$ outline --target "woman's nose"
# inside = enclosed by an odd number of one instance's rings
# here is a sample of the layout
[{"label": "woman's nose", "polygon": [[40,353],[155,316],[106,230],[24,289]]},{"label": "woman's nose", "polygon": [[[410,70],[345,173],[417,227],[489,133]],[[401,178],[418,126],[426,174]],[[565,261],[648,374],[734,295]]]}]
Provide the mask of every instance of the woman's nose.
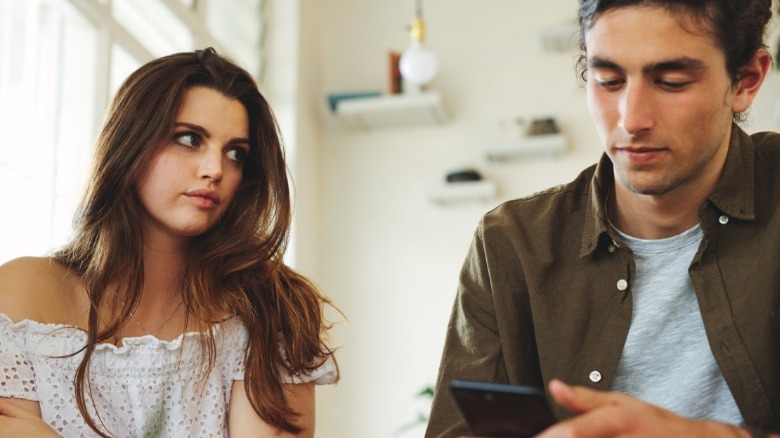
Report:
[{"label": "woman's nose", "polygon": [[221,151],[216,151],[204,150],[204,151],[199,164],[199,176],[204,179],[209,179],[213,182],[217,182],[221,181],[223,173],[222,164],[223,166]]}]

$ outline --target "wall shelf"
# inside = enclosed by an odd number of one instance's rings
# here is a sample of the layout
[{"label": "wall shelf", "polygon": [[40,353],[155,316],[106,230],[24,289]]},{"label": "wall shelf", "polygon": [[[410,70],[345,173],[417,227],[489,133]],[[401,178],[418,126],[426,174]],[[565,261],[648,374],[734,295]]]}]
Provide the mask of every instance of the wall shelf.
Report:
[{"label": "wall shelf", "polygon": [[440,124],[446,122],[449,117],[445,108],[441,94],[437,92],[430,91],[417,94],[397,94],[346,100],[339,102],[334,112],[340,117],[348,121],[352,125],[364,129],[372,129],[385,127],[421,124]]},{"label": "wall shelf", "polygon": [[431,188],[428,192],[428,199],[440,205],[444,205],[467,202],[482,201],[488,201],[496,198],[497,194],[497,186],[493,181],[485,180],[469,181],[443,183]]},{"label": "wall shelf", "polygon": [[559,155],[565,151],[567,144],[565,136],[561,134],[545,134],[543,135],[524,136],[516,139],[511,139],[497,140],[492,142],[487,146],[486,151],[487,159],[495,161],[516,159],[530,156]]}]

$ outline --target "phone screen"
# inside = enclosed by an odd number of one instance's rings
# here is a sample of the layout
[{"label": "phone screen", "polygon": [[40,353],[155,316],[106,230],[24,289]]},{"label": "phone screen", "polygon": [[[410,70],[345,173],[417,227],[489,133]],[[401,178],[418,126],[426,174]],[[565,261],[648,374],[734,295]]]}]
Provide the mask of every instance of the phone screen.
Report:
[{"label": "phone screen", "polygon": [[474,435],[489,437],[530,437],[539,433],[557,421],[547,401],[544,392],[536,388],[514,385],[458,380],[453,380],[450,389],[457,402],[462,414]]}]

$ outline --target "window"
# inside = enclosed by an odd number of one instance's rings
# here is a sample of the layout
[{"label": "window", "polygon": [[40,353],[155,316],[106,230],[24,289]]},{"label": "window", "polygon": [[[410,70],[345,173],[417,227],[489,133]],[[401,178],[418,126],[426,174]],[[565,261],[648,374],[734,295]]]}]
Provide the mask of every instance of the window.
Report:
[{"label": "window", "polygon": [[21,255],[42,255],[66,241],[71,231],[71,220],[85,184],[93,145],[108,101],[128,74],[150,59],[172,53],[210,46],[238,61],[259,80],[261,71],[262,0],[235,0],[215,2],[195,0],[4,0],[0,4],[0,132],[4,133],[0,146],[0,224],[0,263]]},{"label": "window", "polygon": [[192,33],[185,23],[178,17],[159,0],[125,0],[111,2],[111,17],[123,26],[147,48],[151,51],[154,57],[159,57],[168,54],[187,50],[193,46],[193,40]]}]

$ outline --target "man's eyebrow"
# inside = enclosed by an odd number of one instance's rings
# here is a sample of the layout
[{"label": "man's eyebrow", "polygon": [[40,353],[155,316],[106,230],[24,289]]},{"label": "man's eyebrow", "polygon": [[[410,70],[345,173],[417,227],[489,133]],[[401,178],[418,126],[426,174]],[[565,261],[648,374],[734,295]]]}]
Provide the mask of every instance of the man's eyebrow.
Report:
[{"label": "man's eyebrow", "polygon": [[682,57],[678,58],[656,63],[643,68],[643,73],[648,74],[664,71],[701,71],[707,68],[704,62],[698,59],[687,57]]},{"label": "man's eyebrow", "polygon": [[626,71],[616,63],[604,58],[594,56],[587,59],[587,69],[604,69],[613,70],[619,73],[623,73]]},{"label": "man's eyebrow", "polygon": [[[644,75],[667,71],[701,71],[707,68],[704,62],[698,59],[687,57],[681,57],[658,62],[645,66],[642,70]],[[607,59],[595,56],[587,60],[587,67],[590,69],[606,69],[615,71],[619,73],[625,73],[625,69],[616,63]]]},{"label": "man's eyebrow", "polygon": [[[186,122],[175,122],[173,127],[184,127],[189,129],[201,135],[206,138],[210,138],[211,134],[208,130],[203,127],[199,125]],[[236,137],[230,139],[229,143],[244,143],[249,144],[250,142],[248,138],[240,137]]]}]

